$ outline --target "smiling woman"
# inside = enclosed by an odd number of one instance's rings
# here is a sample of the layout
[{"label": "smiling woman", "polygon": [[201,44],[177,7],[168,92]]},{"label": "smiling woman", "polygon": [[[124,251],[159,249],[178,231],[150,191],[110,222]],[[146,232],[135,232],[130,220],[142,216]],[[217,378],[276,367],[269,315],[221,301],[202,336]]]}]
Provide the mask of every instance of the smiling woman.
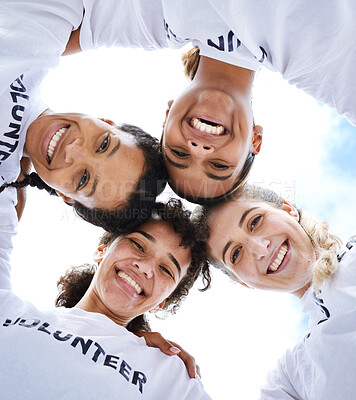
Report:
[{"label": "smiling woman", "polygon": [[[6,183],[2,185],[1,189],[11,186],[22,188],[27,184],[35,185],[37,181],[51,193],[59,195],[68,204],[73,205],[78,214],[86,220],[107,230],[114,231],[123,231],[133,224],[143,222],[151,211],[155,197],[163,191],[165,184],[165,171],[161,161],[157,140],[136,127],[127,125],[117,127],[111,120],[101,120],[82,114],[57,114],[47,109],[34,119],[27,129],[23,155],[29,157],[41,180],[33,175],[18,183]],[[1,163],[0,168],[4,179],[10,182],[17,178],[17,174],[8,171],[7,163]]]},{"label": "smiling woman", "polygon": [[356,387],[352,374],[345,373],[355,368],[356,300],[356,237],[351,238],[343,249],[337,237],[329,233],[327,222],[302,216],[300,211],[273,192],[259,187],[246,185],[228,201],[201,210],[200,221],[208,224],[210,232],[208,243],[208,256],[210,263],[221,269],[235,281],[246,287],[292,293],[299,298],[304,310],[310,316],[309,331],[297,344],[294,349],[288,351],[279,361],[276,370],[269,374],[267,382],[261,392],[260,399],[320,399],[353,398]]},{"label": "smiling woman", "polygon": [[[262,140],[262,127],[254,124],[251,106],[251,92],[254,75],[253,71],[243,69],[215,60],[205,57],[199,57],[199,49],[192,49],[183,57],[186,68],[186,74],[193,80],[174,102],[170,101],[166,116],[166,122],[162,140],[163,155],[169,176],[170,185],[176,193],[194,203],[203,204],[215,203],[225,198],[239,188],[246,178],[252,165],[254,156],[259,153]],[[241,74],[236,73],[237,68]]]},{"label": "smiling woman", "polygon": [[9,255],[15,230],[5,203],[6,195],[0,199],[0,298],[1,338],[7,345],[0,348],[0,379],[2,383],[2,395],[7,398],[18,399],[23,397],[24,390],[36,398],[103,398],[114,398],[118,393],[126,399],[144,399],[210,400],[199,379],[189,379],[185,366],[180,359],[163,354],[160,350],[147,346],[143,339],[133,335],[130,331],[149,328],[144,316],[147,311],[160,309],[175,310],[188,293],[205,265],[206,260],[203,241],[207,236],[204,229],[194,224],[190,219],[190,213],[184,210],[178,200],[167,204],[155,204],[155,210],[148,222],[124,235],[106,233],[102,238],[94,257],[98,264],[96,268],[76,268],[60,279],[57,307],[51,310],[41,311],[28,302],[21,299],[11,291]]}]

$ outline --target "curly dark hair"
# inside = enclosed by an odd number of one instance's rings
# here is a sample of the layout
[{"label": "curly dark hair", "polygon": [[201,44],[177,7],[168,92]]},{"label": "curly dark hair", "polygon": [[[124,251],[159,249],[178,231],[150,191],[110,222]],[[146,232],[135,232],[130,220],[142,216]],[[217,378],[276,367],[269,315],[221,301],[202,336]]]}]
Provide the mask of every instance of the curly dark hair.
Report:
[{"label": "curly dark hair", "polygon": [[[208,237],[207,228],[203,224],[195,223],[191,218],[191,212],[183,208],[182,202],[178,199],[172,199],[165,203],[155,203],[151,216],[153,218],[168,222],[172,227],[174,232],[182,236],[180,246],[191,249],[191,261],[187,273],[183,278],[177,287],[165,301],[164,310],[173,314],[177,312],[182,302],[186,297],[197,279],[201,274],[204,286],[201,291],[207,290],[210,286],[211,278],[206,259],[206,250],[205,243]],[[60,278],[57,284],[59,291],[56,301],[56,306],[63,306],[69,308],[74,307],[84,295],[86,291],[89,287],[97,267],[89,264],[85,264],[78,267],[73,267],[67,271],[65,275]],[[126,328],[131,331],[137,331],[141,330],[149,331],[150,327],[144,315],[139,315]],[[99,244],[104,244],[109,245],[119,236],[117,233],[106,232],[101,238]]]},{"label": "curly dark hair", "polygon": [[[158,140],[134,125],[124,124],[116,127],[135,137],[137,146],[142,150],[145,158],[145,169],[134,189],[126,202],[121,204],[119,209],[113,210],[105,210],[97,208],[91,209],[76,201],[67,204],[72,206],[76,214],[84,220],[102,228],[107,231],[117,233],[127,233],[135,227],[145,222],[151,215],[155,202],[156,197],[163,192],[167,182],[167,173],[162,158]],[[57,196],[56,191],[48,185],[34,172],[24,178],[21,182],[14,182],[9,184],[5,184],[0,187],[0,193],[7,187],[14,187],[17,189],[21,189],[29,185],[30,186],[45,190],[51,195]]]}]

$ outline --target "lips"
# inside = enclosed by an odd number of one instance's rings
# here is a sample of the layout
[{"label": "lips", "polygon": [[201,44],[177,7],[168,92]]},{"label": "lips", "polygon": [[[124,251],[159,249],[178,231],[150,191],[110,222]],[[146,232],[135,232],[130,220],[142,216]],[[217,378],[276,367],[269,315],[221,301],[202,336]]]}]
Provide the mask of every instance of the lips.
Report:
[{"label": "lips", "polygon": [[225,125],[219,120],[215,118],[201,115],[196,115],[188,119],[188,123],[195,133],[201,136],[219,137],[224,136],[229,133]]},{"label": "lips", "polygon": [[56,124],[55,126],[50,129],[47,133],[45,137],[43,148],[43,152],[45,157],[46,158],[48,163],[50,164],[52,160],[57,148],[58,148],[58,144],[61,142],[65,135],[69,127],[69,125],[60,124]]},{"label": "lips", "polygon": [[125,272],[121,270],[117,269],[115,269],[115,271],[118,277],[123,281],[138,295],[144,295],[144,291],[142,287],[141,286],[131,274],[131,276],[129,275]]},{"label": "lips", "polygon": [[267,274],[272,274],[281,271],[284,267],[286,265],[282,265],[284,261],[288,251],[288,243],[284,242],[280,248],[277,254],[273,260],[270,264],[267,270]]}]

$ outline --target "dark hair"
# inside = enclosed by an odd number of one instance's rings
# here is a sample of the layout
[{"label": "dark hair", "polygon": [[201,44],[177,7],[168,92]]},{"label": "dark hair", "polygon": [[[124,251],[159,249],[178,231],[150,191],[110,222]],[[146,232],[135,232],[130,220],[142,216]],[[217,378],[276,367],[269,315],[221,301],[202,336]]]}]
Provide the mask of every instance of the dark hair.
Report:
[{"label": "dark hair", "polygon": [[221,195],[215,197],[207,198],[200,197],[187,195],[183,192],[179,191],[172,183],[173,182],[169,181],[169,185],[176,194],[185,199],[193,203],[201,205],[212,205],[220,202],[224,200],[228,200],[235,192],[239,190],[246,180],[249,173],[251,169],[255,156],[255,154],[251,152],[247,157],[239,177],[235,184],[225,193]]},{"label": "dark hair", "polygon": [[[167,175],[161,154],[158,140],[134,125],[124,124],[116,127],[134,136],[137,142],[137,146],[142,150],[145,158],[145,169],[133,191],[126,202],[122,204],[119,209],[113,210],[105,210],[97,208],[91,209],[76,201],[67,204],[72,206],[76,214],[84,220],[111,232],[121,233],[128,232],[135,226],[139,225],[146,221],[150,216],[155,203],[155,198],[164,191],[167,181]],[[41,189],[45,189],[50,195],[57,195],[55,190],[49,186],[35,173],[31,173],[30,175],[26,175],[24,181],[3,185],[0,189],[0,193],[7,187],[13,187],[21,189],[29,185]]]},{"label": "dark hair", "polygon": [[[156,219],[168,222],[176,233],[182,236],[180,245],[191,250],[191,261],[187,273],[177,287],[165,301],[164,309],[169,312],[175,313],[197,279],[201,274],[205,287],[199,290],[203,291],[208,289],[210,285],[211,279],[206,259],[206,250],[205,243],[207,239],[207,230],[206,226],[194,222],[191,218],[191,212],[184,209],[180,200],[176,199],[171,199],[167,204],[156,203],[151,216]],[[67,271],[65,275],[60,278],[57,284],[59,291],[56,301],[56,306],[63,306],[69,308],[74,307],[84,295],[86,291],[89,287],[97,267],[89,264],[85,264],[78,267],[73,267]],[[133,320],[127,327],[128,330],[133,331],[143,330],[150,331],[149,325],[144,315],[140,315]],[[100,244],[110,245],[119,235],[115,233],[106,232],[100,239]]]}]

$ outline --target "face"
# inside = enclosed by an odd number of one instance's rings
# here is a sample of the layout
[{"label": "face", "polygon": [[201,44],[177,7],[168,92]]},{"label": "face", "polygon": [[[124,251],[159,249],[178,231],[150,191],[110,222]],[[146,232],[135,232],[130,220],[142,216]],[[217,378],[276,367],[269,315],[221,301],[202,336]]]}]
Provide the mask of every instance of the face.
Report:
[{"label": "face", "polygon": [[285,202],[281,210],[267,203],[242,199],[227,202],[218,207],[209,218],[210,235],[208,245],[210,255],[227,269],[234,279],[248,287],[269,290],[289,292],[300,297],[310,285],[312,276],[311,269],[316,259],[315,252],[310,240],[298,222],[298,212],[289,204]]},{"label": "face", "polygon": [[121,324],[125,324],[137,316],[147,311],[163,306],[165,300],[175,289],[186,273],[190,262],[190,250],[180,246],[181,236],[176,234],[171,226],[166,222],[154,220],[150,220],[136,231],[123,237],[119,237],[109,246],[99,246],[95,261],[100,262],[100,267],[93,280],[92,291],[99,300],[101,312],[105,314]]},{"label": "face", "polygon": [[251,100],[225,90],[214,89],[197,84],[193,82],[171,106],[168,112],[162,142],[164,159],[171,183],[178,191],[187,195],[201,197],[215,197],[226,193],[237,181],[247,157],[251,151],[255,154],[259,152],[262,139],[262,127],[253,125],[253,120],[251,106]]},{"label": "face", "polygon": [[114,209],[127,200],[130,194],[144,171],[145,160],[142,151],[137,147],[133,136],[114,127],[112,121],[106,122],[81,114],[43,114],[32,123],[28,129],[25,149],[40,177],[49,185],[55,189],[67,202],[78,201],[89,208]]}]

